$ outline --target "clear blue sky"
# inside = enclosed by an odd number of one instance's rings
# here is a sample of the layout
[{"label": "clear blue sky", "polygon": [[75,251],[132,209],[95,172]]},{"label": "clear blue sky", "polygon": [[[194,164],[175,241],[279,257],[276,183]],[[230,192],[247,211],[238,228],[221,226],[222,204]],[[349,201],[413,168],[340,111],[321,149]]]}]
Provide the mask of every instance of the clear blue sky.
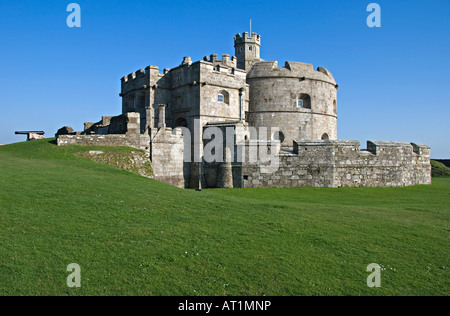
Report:
[{"label": "clear blue sky", "polygon": [[[98,121],[102,115],[119,115],[121,110],[120,77],[149,65],[170,68],[180,64],[183,56],[191,56],[195,61],[211,54],[234,54],[233,41],[234,34],[249,30],[249,20],[253,18],[253,31],[262,35],[262,57],[266,60],[278,60],[282,66],[285,60],[307,62],[330,69],[340,86],[338,93],[338,139],[360,140],[364,149],[366,140],[393,140],[425,143],[432,147],[432,158],[450,158],[449,122],[450,112],[450,0],[367,0],[224,1],[120,0],[67,0],[50,1],[0,0],[0,6],[0,110],[0,144],[23,141],[23,137],[13,135],[15,130],[44,130],[50,137],[60,126],[69,125],[80,131],[85,121]],[[66,6],[74,1],[81,6],[82,28],[71,29],[66,26]],[[368,28],[366,7],[371,1],[380,4],[382,11],[382,27],[377,29]]]}]

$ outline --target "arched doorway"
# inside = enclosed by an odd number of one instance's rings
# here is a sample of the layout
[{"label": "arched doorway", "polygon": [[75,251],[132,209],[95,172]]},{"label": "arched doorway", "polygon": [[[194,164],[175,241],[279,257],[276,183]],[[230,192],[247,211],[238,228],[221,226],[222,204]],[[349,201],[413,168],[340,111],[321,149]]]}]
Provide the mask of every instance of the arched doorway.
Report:
[{"label": "arched doorway", "polygon": [[321,138],[323,140],[329,140],[329,135],[326,133],[324,133]]}]

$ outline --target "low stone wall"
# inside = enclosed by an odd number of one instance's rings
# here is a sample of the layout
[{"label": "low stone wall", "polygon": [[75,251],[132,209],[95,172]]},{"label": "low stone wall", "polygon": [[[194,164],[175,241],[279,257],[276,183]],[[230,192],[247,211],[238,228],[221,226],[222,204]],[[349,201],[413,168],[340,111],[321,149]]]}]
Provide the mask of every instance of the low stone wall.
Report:
[{"label": "low stone wall", "polygon": [[242,187],[394,187],[424,184],[431,184],[430,148],[424,145],[411,143],[391,142],[368,142],[368,150],[360,150],[360,145],[358,141],[313,141],[309,142],[295,142],[294,152],[280,152],[279,157],[279,168],[270,173],[261,173],[261,165],[245,163],[242,166]]},{"label": "low stone wall", "polygon": [[62,135],[57,138],[57,142],[58,146],[71,145],[99,146],[126,146],[143,150],[149,155],[150,151],[150,135],[137,135],[115,134],[110,135]]}]

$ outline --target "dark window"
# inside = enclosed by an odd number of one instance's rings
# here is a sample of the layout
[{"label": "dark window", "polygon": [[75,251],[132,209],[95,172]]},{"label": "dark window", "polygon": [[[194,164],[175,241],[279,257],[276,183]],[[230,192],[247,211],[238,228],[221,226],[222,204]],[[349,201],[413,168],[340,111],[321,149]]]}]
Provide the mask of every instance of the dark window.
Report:
[{"label": "dark window", "polygon": [[311,97],[307,94],[299,94],[299,96],[297,98],[297,106],[298,108],[302,108],[311,109]]}]

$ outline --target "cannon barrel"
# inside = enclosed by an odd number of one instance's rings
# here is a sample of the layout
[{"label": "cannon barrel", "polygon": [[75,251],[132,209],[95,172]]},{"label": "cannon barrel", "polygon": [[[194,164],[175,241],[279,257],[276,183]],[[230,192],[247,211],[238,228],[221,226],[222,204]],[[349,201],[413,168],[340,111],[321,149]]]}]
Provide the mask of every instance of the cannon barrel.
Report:
[{"label": "cannon barrel", "polygon": [[40,135],[44,135],[46,133],[43,131],[16,131],[15,134],[18,135],[25,135],[33,133],[34,134]]}]

